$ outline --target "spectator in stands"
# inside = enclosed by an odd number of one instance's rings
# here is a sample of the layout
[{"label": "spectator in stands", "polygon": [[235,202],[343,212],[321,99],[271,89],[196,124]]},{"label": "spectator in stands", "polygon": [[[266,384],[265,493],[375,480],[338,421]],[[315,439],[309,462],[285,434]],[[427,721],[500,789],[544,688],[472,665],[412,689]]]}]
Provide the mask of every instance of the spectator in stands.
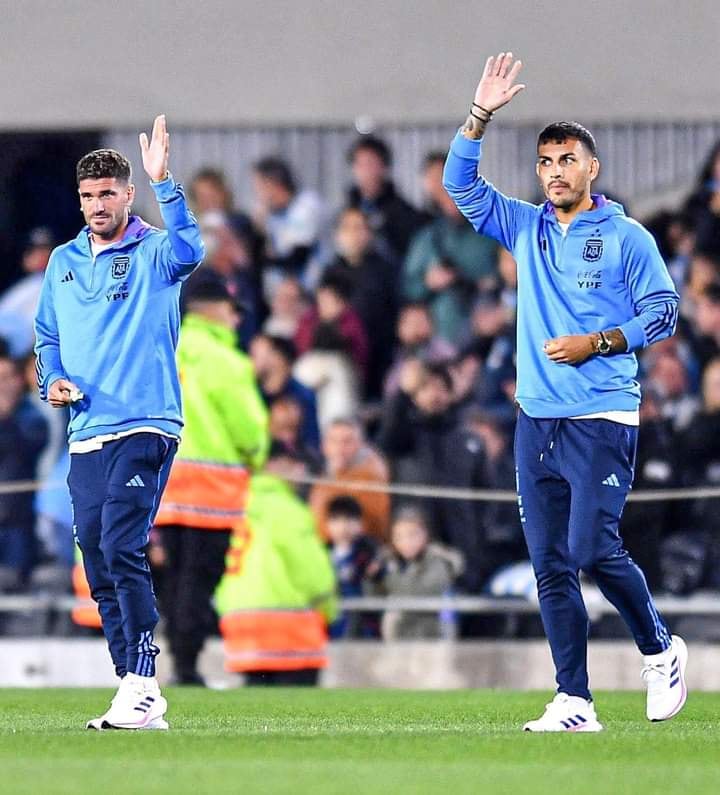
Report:
[{"label": "spectator in stands", "polygon": [[300,282],[294,277],[287,277],[280,281],[271,300],[270,313],[263,325],[263,334],[281,337],[292,340],[297,333],[301,319],[308,309],[308,304]]},{"label": "spectator in stands", "polygon": [[234,234],[241,239],[248,252],[250,259],[254,262],[258,262],[262,251],[263,241],[249,216],[241,212],[235,207],[232,192],[227,182],[225,174],[220,170],[209,167],[205,167],[196,172],[191,181],[189,192],[190,199],[197,216],[202,221],[206,214],[219,213],[227,218]]},{"label": "spectator in stands", "polygon": [[327,211],[320,197],[310,190],[300,190],[288,164],[279,158],[265,157],[254,164],[254,188],[257,201],[256,222],[266,236],[265,266],[263,280],[266,301],[270,304],[279,280],[289,275],[297,277],[305,289],[312,290],[317,284],[329,256],[327,241]]},{"label": "spectator in stands", "polygon": [[[18,364],[5,353],[0,358],[0,482],[35,480],[37,463],[40,453],[47,442],[47,425],[44,419],[32,406],[27,397],[22,371]],[[37,546],[34,531],[35,518],[33,506],[34,494],[30,491],[0,495],[0,568],[5,570],[0,578],[8,585],[20,586],[25,582],[37,558]]]},{"label": "spectator in stands", "polygon": [[[683,457],[681,439],[674,433],[671,420],[663,417],[661,411],[661,399],[652,387],[644,387],[640,411],[640,421],[634,483],[634,490],[675,488],[682,485],[679,467]],[[662,583],[659,552],[663,539],[670,533],[680,517],[677,510],[678,503],[660,501],[642,502],[629,501],[625,507],[621,521],[621,532],[625,547],[644,573],[651,589],[661,589]]]},{"label": "spectator in stands", "polygon": [[665,261],[676,288],[681,293],[687,279],[689,264],[695,245],[694,222],[691,216],[686,212],[673,212],[665,210],[661,210],[647,221],[645,225],[657,242],[660,253]]},{"label": "spectator in stands", "polygon": [[[325,460],[324,476],[338,482],[337,485],[316,484],[310,492],[310,503],[321,534],[325,539],[329,538],[328,521],[328,506],[334,498],[348,493],[351,489],[342,483],[361,482],[380,485],[388,484],[389,478],[388,468],[382,457],[367,444],[361,424],[353,418],[337,418],[326,428],[323,438],[323,452]],[[355,491],[353,495],[361,507],[365,529],[369,535],[381,541],[386,538],[390,507],[389,495],[381,491]]]},{"label": "spectator in stands", "polygon": [[209,270],[221,279],[231,296],[242,308],[239,332],[241,341],[246,344],[257,330],[263,313],[258,266],[254,260],[250,240],[237,233],[229,215],[215,210],[205,213],[200,220],[201,231],[206,250],[203,268]]},{"label": "spectator in stands", "polygon": [[720,356],[720,284],[710,284],[703,290],[696,303],[693,321],[698,337],[693,343],[693,350],[699,361],[701,369],[712,359]]},{"label": "spectator in stands", "polygon": [[303,407],[296,398],[289,396],[279,398],[273,402],[270,411],[269,427],[271,440],[279,444],[296,458],[305,462],[311,472],[319,472],[322,468],[322,462],[317,448],[308,446],[304,441],[302,436],[303,414]]},{"label": "spectator in stands", "polygon": [[259,334],[250,343],[250,353],[263,398],[268,407],[272,407],[275,401],[284,398],[293,398],[302,408],[302,421],[300,439],[303,445],[317,450],[320,446],[320,434],[317,415],[316,397],[314,392],[292,376],[292,369],[297,356],[293,342],[283,337],[266,334]]},{"label": "spectator in stands", "polygon": [[340,275],[350,286],[349,300],[369,334],[369,373],[365,391],[368,397],[379,397],[383,377],[389,366],[392,353],[397,302],[397,284],[392,265],[375,251],[373,243],[373,234],[367,218],[360,209],[349,207],[341,211],[336,227],[335,238],[336,256],[325,276]]},{"label": "spectator in stands", "polygon": [[47,442],[38,459],[36,477],[41,481],[47,479],[57,463],[67,452],[67,427],[69,419],[69,410],[54,408],[47,402],[42,400],[37,385],[37,379],[36,358],[34,353],[30,353],[24,360],[22,366],[27,394],[26,399],[43,418],[47,425],[48,436]]},{"label": "spectator in stands", "polygon": [[448,362],[456,356],[455,347],[437,335],[429,307],[421,302],[413,302],[404,305],[399,314],[396,333],[399,343],[393,364],[385,380],[384,392],[386,397],[396,394],[399,388],[400,374],[405,363],[410,360],[416,360],[422,363]]},{"label": "spectator in stands", "polygon": [[[362,507],[357,500],[348,495],[339,495],[328,502],[326,523],[330,553],[341,598],[360,597],[363,593],[363,583],[369,571],[377,565],[378,543],[366,533]],[[376,635],[375,627],[360,613],[355,612],[341,615],[330,628],[330,637],[335,638],[359,635],[365,637]]]},{"label": "spectator in stands", "polygon": [[[399,511],[391,526],[391,546],[386,555],[382,569],[374,579],[366,581],[366,593],[396,597],[437,597],[449,594],[463,567],[462,557],[458,552],[431,542],[430,529],[422,512],[412,508],[406,508]],[[385,640],[408,639],[432,639],[442,637],[440,612],[408,612],[389,610],[384,613],[382,621],[382,636]]]},{"label": "spectator in stands", "polygon": [[[477,409],[466,418],[467,427],[482,440],[487,458],[487,484],[490,489],[512,491],[516,488],[515,473],[515,465],[512,441],[512,429],[495,415]],[[486,529],[485,542],[485,568],[493,573],[504,566],[518,561],[527,559],[528,555],[520,521],[517,504],[513,502],[491,502],[487,504],[484,520]]]},{"label": "spectator in stands", "polygon": [[[416,362],[408,362],[402,373],[399,392],[387,401],[378,440],[381,448],[391,459],[395,480],[443,487],[484,488],[488,486],[487,461],[482,440],[462,425],[453,396],[453,382],[447,366],[436,364],[417,369]],[[491,572],[492,563],[485,558],[485,528],[483,503],[466,500],[423,498],[419,502],[439,540],[456,548],[463,554],[467,566],[460,585],[467,591],[477,592]]]},{"label": "spectator in stands", "polygon": [[697,249],[693,254],[689,264],[687,275],[687,282],[683,296],[682,314],[691,318],[694,312],[695,305],[706,288],[711,285],[720,283],[720,257]]},{"label": "spectator in stands", "polygon": [[720,140],[712,148],[700,172],[694,191],[686,202],[685,209],[693,218],[696,231],[696,248],[716,256],[720,256]]},{"label": "spectator in stands", "polygon": [[392,157],[390,148],[385,141],[372,135],[364,135],[355,140],[348,153],[348,160],[353,174],[353,184],[349,190],[347,200],[348,206],[361,209],[368,218],[374,233],[380,253],[399,267],[406,253],[410,240],[422,223],[422,217],[398,192],[390,176]]},{"label": "spectator in stands", "polygon": [[422,300],[429,302],[438,334],[457,344],[467,330],[466,319],[473,301],[479,292],[485,292],[498,287],[497,244],[489,238],[479,235],[462,215],[442,184],[442,175],[445,157],[444,153],[433,153],[426,159],[424,184],[434,203],[440,210],[440,215],[413,238],[404,263],[403,282],[403,294],[406,300]]},{"label": "spectator in stands", "polygon": [[[720,485],[720,357],[710,360],[703,373],[702,384],[703,407],[692,420],[680,440],[683,467],[688,481],[693,485]],[[711,501],[704,507],[704,511],[710,509],[718,515],[717,503]],[[720,529],[720,521],[715,523]]]},{"label": "spectator in stands", "polygon": [[499,295],[488,294],[477,301],[470,319],[472,335],[464,345],[453,370],[457,398],[472,409],[479,406],[485,414],[492,414],[509,426],[514,425],[516,411],[514,401],[508,394],[515,378],[515,333],[512,313],[502,302]]},{"label": "spectator in stands", "polygon": [[54,244],[52,233],[46,227],[37,227],[30,232],[22,257],[22,269],[26,275],[4,293],[0,299],[0,335],[8,342],[11,355],[16,358],[21,358],[31,352],[34,344],[34,319],[45,271],[47,267]]},{"label": "spectator in stands", "polygon": [[691,392],[688,370],[687,366],[671,347],[667,353],[661,350],[658,355],[650,357],[650,365],[647,375],[648,384],[657,391],[661,404],[661,410],[662,416],[671,420],[675,431],[682,431],[687,427],[698,408],[698,400]]},{"label": "spectator in stands", "polygon": [[350,304],[351,286],[343,274],[327,273],[317,289],[315,306],[310,309],[302,319],[295,341],[300,356],[293,371],[299,380],[316,392],[318,403],[318,415],[323,428],[329,421],[348,412],[354,413],[359,406],[367,373],[369,345],[366,332],[357,313]]}]

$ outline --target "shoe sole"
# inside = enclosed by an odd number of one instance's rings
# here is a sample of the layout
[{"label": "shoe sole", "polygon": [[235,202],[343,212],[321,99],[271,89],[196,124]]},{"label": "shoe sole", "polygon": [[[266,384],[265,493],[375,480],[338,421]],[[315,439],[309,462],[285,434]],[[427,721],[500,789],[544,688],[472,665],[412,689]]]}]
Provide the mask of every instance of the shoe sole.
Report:
[{"label": "shoe sole", "polygon": [[167,730],[169,727],[167,721],[164,720],[164,716],[167,709],[167,702],[163,697],[159,697],[155,702],[150,710],[137,722],[125,723],[111,723],[107,718],[108,713],[98,718],[89,721],[86,725],[86,729],[103,730],[117,729],[120,730]]},{"label": "shoe sole", "polygon": [[679,676],[681,688],[679,702],[667,715],[660,717],[650,718],[650,722],[660,722],[673,718],[681,711],[685,704],[687,699],[687,689],[685,681],[685,674],[688,658],[688,652],[687,647],[684,641],[681,637],[672,635],[673,646],[677,645],[677,652],[679,671]]},{"label": "shoe sole", "polygon": [[595,733],[603,731],[604,727],[598,723],[593,725],[584,725],[567,729],[550,730],[546,729],[534,729],[523,727],[523,732],[536,733]]},{"label": "shoe sole", "polygon": [[131,730],[139,731],[156,730],[165,731],[169,730],[169,724],[162,716],[149,721],[147,725],[140,726],[130,725],[114,725],[101,718],[91,720],[86,725],[86,729],[91,729],[99,731],[115,730],[120,731]]}]

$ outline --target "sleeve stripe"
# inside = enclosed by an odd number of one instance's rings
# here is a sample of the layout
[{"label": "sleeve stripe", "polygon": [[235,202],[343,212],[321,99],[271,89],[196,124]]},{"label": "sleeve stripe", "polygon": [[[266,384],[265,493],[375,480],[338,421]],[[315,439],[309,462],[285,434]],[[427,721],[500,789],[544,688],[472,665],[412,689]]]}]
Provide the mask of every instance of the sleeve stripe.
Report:
[{"label": "sleeve stripe", "polygon": [[655,320],[648,325],[645,330],[646,335],[649,342],[656,340],[663,331],[667,329],[674,329],[677,321],[677,305],[673,303],[665,304],[663,316]]}]

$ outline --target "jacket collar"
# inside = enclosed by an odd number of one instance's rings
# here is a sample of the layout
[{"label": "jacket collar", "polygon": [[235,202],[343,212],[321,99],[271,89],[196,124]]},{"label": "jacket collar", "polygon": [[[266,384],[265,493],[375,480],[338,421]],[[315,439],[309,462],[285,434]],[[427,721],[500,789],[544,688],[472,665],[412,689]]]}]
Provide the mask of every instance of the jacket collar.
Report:
[{"label": "jacket collar", "polygon": [[[138,242],[150,232],[155,230],[156,228],[147,223],[140,217],[135,215],[131,215],[123,237],[119,240],[115,242],[111,248],[116,249],[120,249]],[[87,254],[91,251],[90,241],[90,228],[87,224],[80,231],[75,240],[78,247]]]},{"label": "jacket collar", "polygon": [[[619,203],[609,200],[603,194],[591,194],[594,204],[593,209],[579,213],[573,220],[572,224],[585,224],[583,223],[596,224],[614,216],[625,216],[624,208]],[[543,216],[549,220],[557,221],[557,217],[555,209],[551,202],[546,201],[543,206]]]}]

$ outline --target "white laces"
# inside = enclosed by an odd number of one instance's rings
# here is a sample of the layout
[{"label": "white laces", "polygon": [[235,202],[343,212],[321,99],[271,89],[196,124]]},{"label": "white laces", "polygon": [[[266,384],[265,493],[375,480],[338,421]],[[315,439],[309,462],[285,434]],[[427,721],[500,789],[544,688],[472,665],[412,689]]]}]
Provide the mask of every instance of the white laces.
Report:
[{"label": "white laces", "polygon": [[641,672],[642,679],[647,683],[656,682],[668,676],[668,666],[666,662],[659,662],[655,663],[649,663],[644,666]]}]

